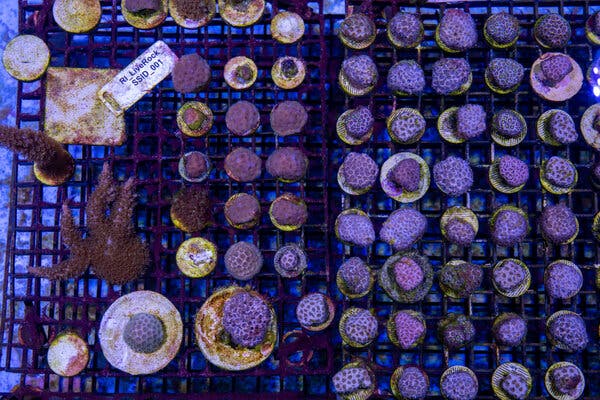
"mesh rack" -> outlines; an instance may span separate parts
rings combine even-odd
[[[530,33],[539,14],[558,11],[572,24],[573,38],[565,50],[586,70],[595,57],[595,49],[586,40],[583,27],[588,15],[600,9],[600,1],[473,1],[457,4],[470,10],[480,30],[490,13],[506,9],[518,17],[523,31],[515,48],[505,51],[490,50],[480,36],[477,46],[465,54],[473,69],[474,83],[464,96],[437,97],[430,88],[431,64],[443,55],[433,40],[435,27],[445,6],[438,4],[414,6],[400,0],[347,1],[346,8],[366,12],[375,18],[379,31],[377,42],[366,51],[377,63],[382,81],[369,97],[345,98],[337,83],[337,72],[347,52],[334,35],[343,16],[324,15],[322,0],[311,4],[313,12],[301,1],[272,0],[272,10],[295,9],[305,17],[308,30],[298,46],[274,45],[268,32],[270,11],[252,28],[238,29],[227,26],[218,17],[199,30],[179,29],[170,18],[158,29],[147,31],[132,29],[121,17],[117,0],[102,0],[103,17],[100,26],[89,35],[67,35],[51,20],[51,1],[20,0],[19,32],[34,32],[50,44],[53,66],[121,68],[158,39],[166,41],[178,55],[198,50],[210,63],[215,75],[210,88],[194,97],[207,102],[215,114],[215,126],[207,138],[193,139],[177,136],[174,116],[185,97],[174,92],[169,78],[127,112],[128,142],[120,147],[68,146],[78,165],[73,179],[59,188],[43,187],[32,176],[32,165],[21,159],[14,159],[6,273],[3,289],[3,369],[21,375],[21,396],[30,395],[46,398],[186,398],[197,392],[207,399],[282,398],[333,398],[330,376],[344,364],[359,356],[368,360],[378,376],[377,398],[390,398],[389,379],[398,364],[419,363],[429,373],[432,398],[440,398],[439,377],[448,365],[468,365],[479,377],[481,400],[494,398],[489,382],[493,371],[500,363],[514,360],[527,366],[535,381],[530,398],[547,397],[542,378],[549,364],[566,359],[579,365],[586,377],[585,399],[600,399],[600,361],[597,335],[600,312],[595,284],[595,269],[600,253],[591,231],[592,219],[600,207],[598,197],[590,183],[589,166],[598,158],[582,140],[565,148],[551,148],[538,141],[534,128],[538,116],[549,108],[562,108],[573,116],[577,125],[584,110],[595,101],[587,84],[569,101],[554,105],[533,94],[527,79],[514,94],[500,96],[490,92],[483,80],[483,71],[492,57],[511,56],[528,69],[541,52]],[[357,254],[377,268],[392,254],[390,247],[379,241],[367,251],[343,246],[333,237],[333,220],[345,208],[356,207],[365,210],[374,221],[376,230],[399,204],[388,198],[378,186],[361,197],[342,193],[335,178],[344,154],[357,150],[369,153],[379,165],[397,151],[414,151],[430,164],[451,154],[469,158],[475,173],[475,183],[468,195],[448,199],[434,186],[414,206],[427,216],[429,228],[417,248],[430,259],[435,270],[454,257],[484,265],[486,277],[481,288],[466,301],[448,298],[435,283],[425,300],[415,305],[393,303],[378,287],[367,297],[350,301],[339,292],[332,278],[342,261]],[[217,244],[220,256],[236,240],[253,240],[265,254],[266,268],[250,283],[272,300],[278,316],[280,341],[272,356],[258,368],[238,373],[225,372],[208,364],[195,344],[192,317],[213,289],[231,284],[220,259],[215,272],[204,279],[191,279],[181,276],[173,258],[178,245],[188,237],[172,226],[168,215],[171,196],[182,184],[175,166],[183,153],[193,149],[206,151],[218,170],[210,178],[211,194],[215,200],[216,224],[201,234]],[[153,266],[144,278],[122,287],[110,287],[89,273],[80,279],[51,284],[27,273],[27,265],[50,265],[69,255],[59,236],[60,205],[67,198],[83,226],[85,205],[104,161],[110,161],[119,180],[131,175],[138,177],[137,227],[152,249]],[[184,339],[178,355],[163,371],[146,377],[132,377],[111,367],[102,355],[96,332],[102,313],[119,295],[143,288],[158,291],[168,296],[180,311],[184,322]],[[529,133],[521,145],[508,149],[496,146],[487,137],[455,146],[442,141],[434,126],[441,110],[468,102],[484,105],[488,114],[505,107],[517,109],[526,119]],[[282,184],[264,177],[251,184],[231,183],[222,169],[223,158],[234,145],[249,145],[264,159],[281,143],[301,145],[310,159],[309,175],[299,184]],[[50,334],[74,328],[88,338],[92,357],[87,369],[76,378],[59,378],[48,369],[44,352],[33,351],[19,344],[17,331],[28,313],[41,316],[38,321]],[[545,336],[545,319],[560,308],[579,312],[587,323],[590,344],[582,353],[572,354],[552,349]],[[549,249],[540,238],[536,223],[543,206],[563,201],[577,213],[581,232],[572,245]],[[523,244],[509,250],[492,245],[486,223],[494,209],[503,204],[514,204],[528,212],[532,230]],[[344,347],[336,328],[342,310],[354,305],[374,309],[379,321],[379,338],[366,351]],[[393,310],[412,307],[424,313],[429,330],[423,345],[408,351],[398,351],[385,334],[385,323]],[[302,294],[315,291],[329,292],[337,304],[337,318],[325,333],[309,334],[301,331],[293,311]],[[543,267],[557,258],[571,259],[583,268],[584,287],[571,301],[553,302],[544,294]],[[469,205],[479,218],[480,228],[476,243],[466,250],[448,244],[440,237],[439,216],[452,205]],[[532,285],[524,296],[510,300],[494,293],[490,280],[490,269],[500,258],[520,257],[532,270]],[[425,27],[425,39],[419,49],[402,52],[393,49],[385,37],[385,17],[399,9],[420,11]],[[531,179],[518,194],[504,195],[490,189],[486,172],[493,159],[508,152],[529,162]],[[309,222],[299,232],[281,233],[270,224],[266,211],[271,201],[284,190],[304,196],[309,208]],[[231,194],[243,191],[257,193],[264,211],[261,226],[247,233],[230,230],[221,214],[224,202]],[[268,130],[268,114],[276,101],[299,98],[310,112],[309,127],[305,135],[280,139]],[[376,118],[375,134],[366,144],[350,148],[335,136],[335,120],[346,109],[360,104],[369,105]],[[423,65],[428,85],[421,97],[391,97],[384,84],[388,68],[399,59],[416,59]],[[391,142],[385,128],[385,119],[395,107],[417,107],[427,120],[427,132],[416,146],[401,146]],[[552,155],[568,156],[578,169],[579,183],[570,195],[556,196],[542,190],[538,181],[540,163]],[[477,332],[473,347],[448,353],[436,338],[435,323],[449,311],[464,312],[473,319]],[[248,138],[232,138],[224,127],[224,115],[229,105],[241,98],[253,101],[261,111],[262,130]],[[494,317],[507,310],[526,317],[529,329],[525,344],[509,350],[496,348],[489,331]],[[282,54],[301,54],[308,65],[307,79],[297,91],[276,90],[268,74],[273,61]],[[302,243],[309,256],[309,271],[300,279],[280,279],[272,266],[272,256],[280,245],[291,242]],[[222,81],[222,68],[229,57],[250,54],[259,67],[259,78],[250,91],[230,91]],[[19,83],[17,114],[20,126],[42,128],[44,97],[41,84]],[[41,393],[27,387],[43,387]]]

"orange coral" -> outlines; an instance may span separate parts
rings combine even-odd
[[[29,269],[34,274],[51,279],[63,279],[79,277],[90,265],[96,275],[111,284],[123,284],[133,280],[142,275],[149,261],[149,252],[147,247],[137,236],[133,225],[131,221],[135,204],[135,182],[132,177],[119,187],[114,180],[108,164],[105,163],[96,189],[90,197],[86,208],[88,225],[88,236],[84,239],[75,224],[71,212],[66,203],[63,206],[63,215],[61,221],[61,234],[64,242],[71,250],[70,258],[49,268],[34,267]]]

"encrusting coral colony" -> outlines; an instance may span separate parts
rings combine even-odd
[[[299,337],[318,337],[320,331],[336,332],[345,351],[357,356],[336,364],[328,385],[340,400],[364,400],[375,394],[407,400],[424,399],[434,393],[421,358],[401,358],[390,378],[389,390],[379,388],[381,367],[362,357],[384,339],[401,355],[423,346],[441,348],[445,357],[434,388],[447,400],[476,400],[487,382],[451,355],[469,352],[483,341],[499,354],[526,343],[528,329],[545,329],[547,352],[582,353],[592,341],[587,318],[573,311],[585,282],[582,268],[568,258],[568,248],[576,239],[584,222],[569,196],[582,181],[580,164],[570,161],[568,147],[580,139],[575,119],[561,106],[581,89],[581,68],[564,50],[575,32],[567,19],[551,12],[540,16],[529,31],[543,53],[530,67],[515,60],[511,48],[525,36],[517,18],[504,11],[489,15],[481,28],[466,9],[443,7],[433,32],[425,29],[419,13],[386,11],[386,32],[379,32],[380,22],[366,9],[347,14],[336,33],[347,51],[336,76],[348,108],[338,116],[329,145],[342,142],[333,177],[343,198],[343,209],[325,223],[342,261],[333,266],[331,287],[306,286],[304,278],[319,274],[305,244],[304,227],[314,223],[310,193],[313,156],[303,134],[312,118],[301,96],[277,102],[263,119],[264,105],[239,98],[220,114],[219,128],[207,104],[189,101],[176,113],[180,138],[210,136],[217,128],[229,135],[229,152],[222,157],[196,150],[183,154],[177,168],[182,180],[168,200],[170,222],[182,235],[176,263],[187,278],[203,279],[211,273],[227,284],[208,285],[193,322],[195,342],[209,362],[227,371],[247,370],[262,364],[286,341],[290,324]],[[106,162],[78,220],[73,216],[68,199],[62,204],[59,235],[69,255],[53,266],[29,266],[28,273],[53,280],[79,279],[87,270],[110,285],[123,285],[143,278],[146,271],[161,268],[162,243],[141,239],[135,223],[136,177],[117,183],[111,162]],[[166,366],[178,354],[184,331],[181,314],[165,296],[141,290],[118,298],[101,320],[99,342],[111,366],[132,374],[150,374]],[[76,169],[74,160],[63,145],[43,132],[0,126],[0,144],[32,161],[34,175],[45,185],[61,185],[70,179]],[[179,26],[194,29],[207,23],[216,14],[215,0],[190,1],[126,0],[122,6],[127,22],[144,30],[160,24],[169,11]],[[552,311],[534,324],[522,315],[521,308],[496,310],[492,326],[482,326],[470,303],[477,296],[496,296],[509,305],[540,288]],[[194,53],[176,58],[171,75],[174,92],[193,95],[210,87],[216,78],[211,61]],[[498,399],[526,400],[535,384],[527,367],[514,362],[498,363],[491,379],[491,389]],[[585,377],[578,365],[559,361],[548,366],[544,381],[548,394],[559,399],[577,399],[585,389]],[[506,99],[530,89],[552,105],[533,124],[506,102],[478,104],[478,96],[463,96],[473,85]],[[222,20],[235,27],[251,26],[266,12],[264,0],[218,0]],[[263,72],[252,59],[240,56],[230,59],[219,79],[230,91],[249,89]],[[286,56],[276,60],[270,75],[277,90],[293,90],[313,71],[303,59]],[[271,35],[281,44],[296,43],[305,33],[301,15],[282,11],[271,26]],[[261,276],[276,277],[280,288],[297,281],[302,290],[292,307],[293,322],[288,321],[290,293],[284,306],[258,283]],[[525,262],[522,249],[534,247],[541,238],[544,255],[561,254],[543,265],[543,275]],[[32,324],[30,308],[19,339],[28,347],[42,349],[47,337]],[[470,67],[469,51],[481,43],[495,50],[483,69]],[[383,116],[372,102],[362,100],[374,94],[384,94],[402,106]],[[426,65],[418,52],[427,31],[442,55]],[[546,150],[533,162],[515,147],[524,140],[540,140]],[[600,136],[600,111],[580,121],[583,137]],[[386,71],[368,49],[376,44],[392,47],[399,57],[386,61]],[[268,153],[246,140],[269,132],[280,146]],[[219,248],[208,239],[218,224],[225,226],[230,242],[227,248]],[[600,13],[585,23],[589,41],[600,45]],[[425,92],[447,100],[440,111],[421,106],[420,98]],[[522,207],[518,195],[536,190],[545,192],[544,201]],[[419,142],[434,135],[440,147],[419,157]],[[486,142],[492,146],[490,162],[477,158],[470,150]],[[263,238],[265,226],[280,231],[274,248]],[[496,194],[475,202],[473,194],[486,184]],[[212,191],[212,179],[226,182],[234,193]],[[448,305],[436,311],[424,306],[432,296]],[[255,187],[263,179],[271,179],[274,189],[269,194]],[[492,203],[485,217],[478,220],[479,202]],[[600,165],[595,164],[590,174],[595,185],[600,185]],[[430,258],[437,250],[450,254],[441,262]],[[384,136],[385,152],[369,145]],[[590,228],[600,240],[600,222],[596,221]],[[387,302],[385,310],[367,308]],[[88,357],[85,345],[78,363]],[[478,246],[485,240],[493,250]]]

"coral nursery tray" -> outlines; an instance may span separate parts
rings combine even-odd
[[[206,26],[196,29],[181,29],[170,16],[159,27],[145,31],[131,27],[122,17],[120,0],[103,0],[100,25],[87,34],[68,34],[52,18],[52,1],[19,0],[19,31],[42,37],[51,50],[51,67],[122,69],[160,39],[179,56],[197,51],[213,68],[210,86],[194,95],[177,93],[169,76],[125,113],[126,141],[117,147],[66,144],[75,161],[75,175],[60,187],[43,186],[33,177],[33,165],[20,157],[14,157],[5,276],[2,289],[2,369],[19,377],[18,390],[5,398],[106,398],[129,399],[168,398],[247,399],[336,399],[331,378],[343,366],[361,357],[375,373],[377,388],[372,398],[391,398],[390,377],[399,365],[418,363],[430,377],[430,398],[440,398],[440,376],[449,366],[467,365],[479,378],[479,399],[495,398],[490,382],[494,371],[501,363],[518,362],[526,367],[534,380],[530,398],[545,399],[544,373],[553,362],[572,361],[587,378],[582,399],[600,399],[600,351],[597,343],[600,311],[595,280],[600,251],[591,224],[600,207],[600,199],[590,180],[590,168],[599,156],[582,138],[566,147],[544,145],[535,132],[539,115],[554,107],[567,111],[578,125],[585,110],[597,101],[586,81],[578,94],[566,102],[550,103],[535,95],[529,83],[529,70],[542,51],[531,34],[537,17],[551,12],[563,15],[572,27],[572,38],[564,50],[586,71],[599,51],[585,37],[586,18],[600,9],[600,1],[479,1],[421,4],[399,0],[346,1],[346,12],[363,12],[373,18],[379,31],[374,44],[359,53],[369,54],[377,65],[380,81],[370,95],[347,97],[337,83],[342,60],[358,52],[346,49],[336,35],[344,15],[325,14],[323,2],[270,0],[265,14],[256,24],[245,28],[230,27],[218,14]],[[432,183],[425,196],[411,204],[427,218],[428,228],[415,248],[428,258],[436,274],[451,259],[460,259],[483,266],[483,284],[466,300],[445,296],[436,280],[424,300],[413,304],[394,302],[377,283],[367,296],[351,300],[340,292],[335,281],[339,265],[357,255],[378,271],[394,252],[383,240],[363,249],[342,244],[334,235],[335,218],[345,209],[360,208],[372,219],[377,234],[386,218],[402,205],[388,197],[378,183],[368,193],[351,197],[340,188],[336,176],[344,157],[353,150],[371,155],[379,167],[396,152],[413,152],[430,166],[452,154],[469,160],[474,172],[474,185],[467,194],[449,198]],[[27,266],[50,266],[69,257],[59,230],[63,204],[67,199],[78,226],[87,226],[86,206],[105,162],[109,163],[119,182],[135,176],[138,203],[133,220],[142,239],[150,245],[151,265],[144,277],[125,285],[109,285],[88,271],[81,278],[55,282],[32,275]],[[213,366],[201,353],[194,331],[194,316],[212,292],[237,282],[225,271],[223,256],[230,245],[239,241],[254,242],[262,252],[266,266],[247,284],[270,300],[277,316],[279,339],[272,354],[260,366],[233,373]],[[101,317],[120,296],[141,289],[157,291],[169,299],[181,313],[184,335],[177,355],[164,369],[151,375],[133,376],[112,367],[103,354],[98,337]],[[175,254],[180,244],[191,236],[174,227],[169,215],[172,197],[184,184],[177,170],[181,155],[194,149],[206,153],[215,167],[207,181],[215,213],[215,222],[199,234],[217,245],[218,261],[214,272],[203,278],[189,278],[178,270]],[[473,85],[461,96],[438,96],[431,88],[431,65],[445,54],[435,42],[435,30],[446,8],[465,8],[475,19],[479,36],[476,45],[465,54],[473,73]],[[488,133],[458,145],[442,140],[435,125],[442,111],[467,103],[481,104],[490,116],[502,107],[516,110],[525,118],[528,133],[519,145],[505,149],[492,141]],[[237,183],[228,177],[223,166],[226,155],[237,146],[251,147],[264,161],[280,145],[301,147],[310,162],[306,178],[296,183],[281,183],[264,173],[252,183]],[[82,373],[69,379],[51,371],[46,358],[48,345],[34,351],[19,340],[20,328],[34,324],[49,338],[65,330],[77,331],[89,344],[90,360]],[[571,310],[583,316],[591,343],[578,354],[555,349],[546,337],[545,320],[557,310]],[[580,223],[579,235],[570,245],[549,247],[542,238],[537,223],[543,207],[562,202],[572,208]],[[487,224],[492,214],[500,205],[513,205],[527,212],[531,231],[520,245],[509,248],[494,246]],[[378,336],[370,346],[356,350],[343,343],[337,327],[341,316],[350,306],[371,309],[378,320]],[[565,301],[550,300],[543,283],[545,266],[562,257],[582,267],[583,287],[575,297]],[[422,345],[401,351],[386,335],[386,321],[399,308],[422,312],[428,329]],[[489,166],[502,154],[512,154],[528,162],[530,178],[522,191],[505,195],[493,189],[487,179]],[[502,297],[493,289],[491,269],[501,258],[519,258],[531,269],[531,287],[519,298]],[[464,248],[447,243],[438,225],[442,214],[452,206],[470,207],[479,220],[479,232],[472,246]],[[329,328],[319,333],[301,329],[294,310],[303,295],[314,292],[327,293],[335,302],[336,316]],[[401,10],[421,13],[425,36],[419,48],[397,51],[386,39],[386,19]],[[44,129],[47,77],[33,83],[19,83],[17,113],[19,127]],[[392,96],[384,83],[392,65],[402,59],[415,59],[425,70],[426,90],[418,96]],[[369,106],[375,118],[374,133],[366,143],[351,147],[336,136],[336,121],[343,112],[360,105]],[[267,212],[272,201],[286,191],[302,197],[308,206],[308,222],[300,229],[287,233],[274,227]],[[555,154],[570,159],[579,173],[578,185],[567,194],[555,195],[542,188],[538,179],[542,163]],[[427,121],[424,136],[414,145],[400,145],[390,140],[385,119],[400,107],[416,107]],[[497,95],[484,82],[484,69],[496,56],[513,58],[525,67],[525,79],[513,94]],[[280,137],[271,131],[268,117],[274,105],[283,100],[298,100],[308,109],[308,124],[304,134]],[[222,214],[226,200],[239,191],[256,194],[263,212],[258,227],[246,231],[233,229]],[[464,313],[472,319],[476,332],[472,347],[450,351],[436,338],[436,324],[449,312]],[[518,18],[522,30],[515,46],[507,50],[491,50],[481,32],[488,15],[505,10]],[[207,103],[214,115],[214,127],[205,137],[193,138],[178,133],[177,110],[189,99]],[[513,348],[498,347],[493,340],[490,326],[502,312],[515,312],[527,320],[529,330],[524,343]],[[229,134],[224,115],[231,105],[242,99],[254,103],[260,111],[261,129],[245,138]],[[279,10],[297,11],[305,21],[305,34],[297,44],[285,45],[275,42],[270,35],[270,19]],[[283,90],[274,85],[270,75],[274,62],[283,55],[300,56],[306,63],[306,80],[294,90]],[[298,278],[282,278],[272,265],[276,249],[291,242],[302,246],[308,255],[308,270]],[[255,83],[249,90],[237,91],[224,84],[223,69],[229,59],[242,54],[253,59],[259,71]]]

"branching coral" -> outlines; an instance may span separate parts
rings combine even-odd
[[[113,179],[109,165],[105,163],[96,189],[90,197],[86,208],[88,228],[87,235],[84,239],[75,223],[71,212],[67,204],[62,205],[61,234],[64,242],[71,250],[70,258],[49,268],[37,267],[28,269],[34,274],[51,279],[65,279],[78,277],[90,266],[96,275],[110,284],[123,284],[139,277],[144,271],[149,261],[149,252],[147,246],[135,235],[135,229],[131,221],[135,204],[135,182],[132,177],[119,187]]]

